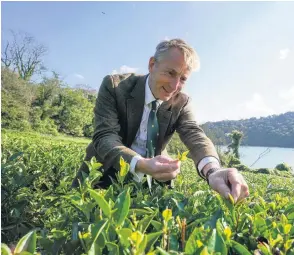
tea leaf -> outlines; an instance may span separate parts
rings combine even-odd
[[[127,216],[129,212],[130,206],[130,198],[129,189],[126,190],[124,190],[121,194],[120,193],[115,203],[114,208],[118,210],[113,213],[113,217],[117,225],[117,226],[121,226],[123,222]]]
[[[224,230],[224,233],[226,237],[226,240],[229,240],[231,237],[232,232],[231,231],[230,227],[226,226]]]
[[[131,229],[125,228],[123,228],[117,231],[117,232],[119,236],[120,240],[120,241],[124,247],[129,247],[130,244],[129,239],[131,237],[132,233]]]
[[[196,244],[198,248],[200,248],[205,245],[199,240],[196,240]]]
[[[156,214],[152,214],[152,215],[144,217],[143,219],[139,221],[138,226],[138,230],[142,232],[143,233],[145,233],[146,230],[150,224],[155,215]]]
[[[27,251],[31,253],[34,253],[36,248],[36,232],[34,231],[32,231],[30,232],[20,239],[20,241],[18,242],[16,247],[14,253],[20,253],[24,251]]]
[[[281,221],[283,225],[286,225],[288,222],[288,220],[284,214],[282,212],[281,217]]]
[[[285,242],[284,246],[286,251],[288,251],[291,247],[294,242],[293,238],[292,240],[289,240]],[[290,254],[292,254],[291,252]]]
[[[202,232],[199,228],[195,228],[191,234],[190,235],[186,243],[185,250],[185,254],[190,255],[194,255],[196,252],[201,246],[199,248],[200,243],[199,242],[202,238]]]
[[[166,252],[166,251],[159,247],[155,248],[159,251],[161,255],[170,255],[170,253]]]
[[[234,199],[231,194],[228,194],[229,201],[230,201],[233,206],[235,203]]]
[[[92,224],[90,228],[91,232],[91,235],[94,236],[92,243],[89,250],[88,255],[93,255],[97,254],[99,249],[100,249],[99,246],[96,241],[98,237],[102,232],[104,228],[105,228],[108,223],[108,220],[102,220],[96,224]]]
[[[106,201],[97,191],[89,189],[90,190],[88,190],[91,196],[99,206],[102,210],[104,214],[108,217],[112,216],[111,215],[111,209],[109,205]]]
[[[155,232],[153,233],[147,234],[147,243],[146,250],[149,251],[150,251],[150,250],[155,243],[162,234],[164,232],[160,231],[159,232]]]
[[[208,249],[206,245],[202,250],[201,249],[200,255],[210,255],[210,252],[209,254]]]
[[[251,253],[241,244],[233,240],[231,240],[232,248],[240,255],[251,255]]]
[[[142,241],[143,241],[144,236],[145,235],[140,232],[140,231],[136,231],[132,233],[130,237],[130,239],[134,244],[137,248]]]
[[[285,226],[284,224],[283,230],[284,228],[284,233],[287,234],[289,234],[292,227],[292,225],[290,224],[286,224]]]
[[[119,249],[118,245],[112,242],[107,242],[106,245],[107,247],[109,252],[106,254],[113,255],[118,255],[119,253]]]
[[[12,255],[10,248],[5,244],[2,243],[1,246],[1,254],[4,255]]]
[[[226,246],[222,237],[219,232],[215,230],[217,229],[213,229],[212,233],[209,239],[207,244],[208,250],[208,252],[212,253],[215,252],[220,252],[222,254],[227,254],[227,250]]]
[[[126,175],[128,172],[130,167],[129,164],[127,164],[125,160],[121,157],[120,158],[120,168],[119,175],[122,177],[126,176]]]
[[[178,152],[177,159],[180,161],[186,161],[187,160],[187,156],[189,152],[190,151],[186,151],[181,154]]]
[[[163,219],[166,221],[164,222],[168,222],[172,217],[172,210],[170,209],[165,209],[162,213]]]

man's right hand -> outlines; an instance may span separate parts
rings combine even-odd
[[[142,173],[150,175],[155,179],[162,182],[165,182],[176,178],[176,177],[180,172],[180,162],[179,160],[175,160],[169,157],[160,155],[153,158],[143,158],[139,160],[138,161],[135,168],[135,171],[142,172]]]

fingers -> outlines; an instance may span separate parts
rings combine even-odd
[[[166,163],[160,162],[155,162],[156,170],[159,172],[167,173],[172,172],[176,170],[180,169],[180,161],[176,160],[172,160],[174,161],[164,162]]]
[[[232,171],[228,174],[228,180],[230,183],[232,188],[231,189],[231,193],[233,197],[235,202],[239,201],[245,198],[249,195],[249,191],[248,186],[242,175],[239,173],[238,173],[236,169],[227,169]]]
[[[240,197],[241,193],[241,191],[242,187],[240,183],[236,182],[232,184],[232,189],[231,194],[234,199],[235,202],[237,202]]]
[[[241,188],[242,186],[241,196],[240,196],[241,198],[239,199],[243,199],[249,196],[249,189],[247,184],[242,175],[242,181],[243,179],[242,183]]]
[[[176,159],[176,160],[173,159],[167,156],[159,155],[160,156],[156,156],[154,159],[158,162],[165,163],[171,163],[178,162],[180,161]]]
[[[177,170],[170,172],[158,172],[153,175],[153,179],[154,178],[159,181],[163,181],[162,182],[171,180],[176,178],[176,177],[180,172],[180,171],[178,168]]]
[[[229,193],[230,195],[231,191],[226,183],[224,181],[220,183],[219,184],[217,187],[216,192],[217,190],[220,194],[221,195],[227,199],[229,198]]]
[[[176,177],[180,172],[180,161],[178,160],[174,160],[166,156],[158,156],[154,158],[153,157],[154,168],[152,172],[152,177],[160,181],[166,181],[171,180],[176,178]]]
[[[228,194],[232,195],[235,202],[239,201],[245,198],[249,195],[249,191],[248,186],[242,175],[234,168],[231,168],[227,169],[222,169],[210,175],[209,179],[209,183],[212,189],[213,189],[220,193],[223,197],[228,198]]]

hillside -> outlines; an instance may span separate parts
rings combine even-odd
[[[294,148],[294,112],[287,112],[279,115],[273,115],[266,117],[245,119],[239,120],[228,120],[216,122],[208,122],[202,125],[201,126],[209,137],[212,139],[215,144],[225,145],[230,143],[230,138],[225,135],[235,129],[242,131],[244,135],[241,145],[255,146],[276,147],[281,147]]]

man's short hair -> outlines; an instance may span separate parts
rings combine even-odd
[[[183,53],[185,61],[189,70],[194,71],[195,71],[199,70],[200,66],[200,60],[198,55],[195,50],[184,41],[185,40],[179,39],[174,39],[170,40],[165,40],[161,42],[157,45],[155,54],[154,55],[155,60],[160,61],[163,56],[167,53],[169,49],[173,48],[177,48]]]

